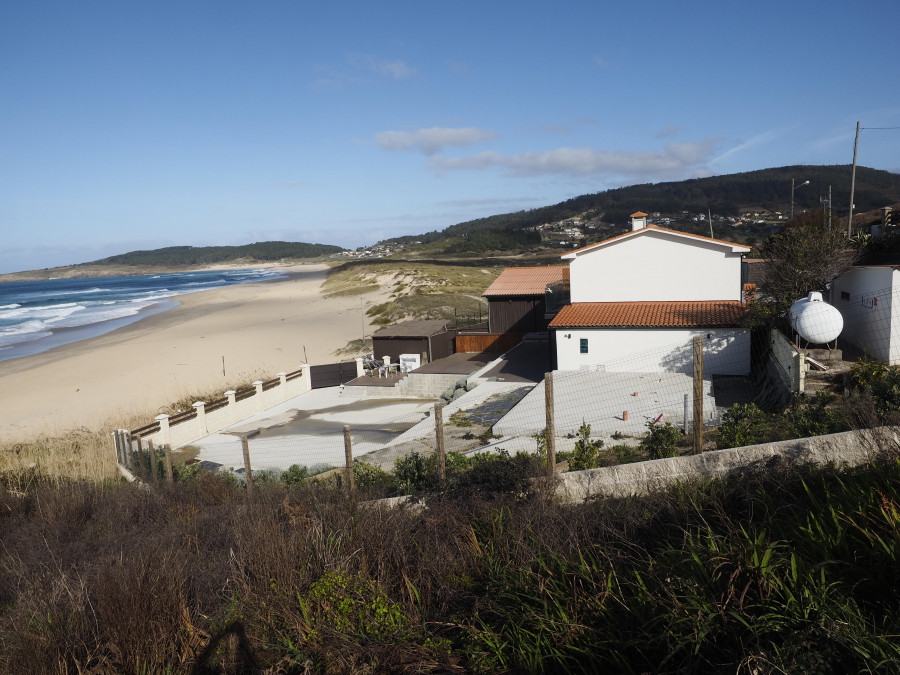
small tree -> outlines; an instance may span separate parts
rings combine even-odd
[[[835,217],[830,218],[821,209],[804,212],[796,216],[781,232],[770,237],[762,247],[761,256],[769,260],[761,286],[763,290],[775,303],[777,314],[782,315],[793,302],[807,295],[810,291],[823,290],[830,281],[853,265],[858,258],[858,250],[847,238],[844,228]]]
[[[681,430],[667,422],[663,424],[658,424],[651,421],[647,423],[648,431],[640,445],[648,454],[651,459],[657,459],[676,456],[678,453],[678,442],[682,436]]]

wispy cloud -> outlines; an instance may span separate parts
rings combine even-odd
[[[461,128],[448,128],[434,127],[413,132],[391,131],[380,132],[375,135],[375,143],[386,150],[416,150],[430,156],[442,151],[447,146],[470,146],[496,138],[496,134],[490,131],[473,127]]]
[[[667,125],[655,134],[655,137],[661,139],[666,138],[674,138],[678,134],[679,130],[677,126],[669,124],[671,125]]]
[[[407,64],[404,60],[390,60],[371,55],[352,54],[348,58],[348,63],[354,68],[374,73],[383,77],[394,79],[408,79],[415,75],[416,69]]]
[[[483,207],[517,205],[528,203],[537,203],[544,204],[547,200],[535,197],[517,197],[513,198],[495,198],[449,200],[437,202],[437,204],[444,206],[461,207]]]
[[[660,151],[611,151],[586,148],[560,148],[552,150],[509,155],[491,151],[458,158],[432,157],[431,168],[438,171],[503,169],[509,175],[517,177],[530,177],[542,175],[597,176],[624,176],[641,179],[670,179],[709,171],[706,165],[721,140],[716,139],[707,139],[694,143],[667,143]]]
[[[609,61],[599,56],[595,56],[593,60],[594,60],[594,64],[603,69],[608,69],[612,67]]]
[[[741,142],[736,146],[726,151],[714,159],[713,162],[718,162],[731,156],[758,145],[762,145],[773,141],[786,131],[783,129],[773,129],[757,135],[745,141]]]

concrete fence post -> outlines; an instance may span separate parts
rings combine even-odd
[[[171,444],[171,437],[169,421],[169,415],[165,414],[162,414],[155,417],[155,420],[160,422],[160,428],[158,440],[161,444]]]
[[[208,433],[208,429],[207,424],[205,408],[205,402],[201,401],[198,401],[192,404],[197,412],[196,421],[197,429],[200,434],[204,434]]]
[[[357,377],[363,377],[365,374],[365,370],[363,365],[363,361],[362,357],[358,357],[355,359],[356,363],[356,371]]]
[[[236,390],[229,390],[223,393],[228,400],[227,407],[227,419],[231,422],[237,421],[236,400]]]
[[[121,435],[123,430],[120,429],[113,431],[113,437],[116,455],[116,460],[118,465],[124,465],[123,457],[122,440]]]
[[[252,383],[255,389],[256,404],[256,408],[257,412],[264,410],[265,408],[262,398],[263,398],[263,381],[257,380]]]

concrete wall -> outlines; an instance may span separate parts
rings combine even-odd
[[[805,387],[805,378],[808,368],[804,356],[796,348],[780,331],[774,329],[770,331],[769,344],[769,349],[772,356],[772,362],[781,381],[790,394],[796,395],[804,393]]]
[[[873,358],[895,365],[900,363],[900,272],[889,266],[853,267],[832,282],[831,302],[841,313],[844,319],[844,328],[839,339],[857,347]],[[896,306],[899,312],[893,311]]]
[[[741,253],[733,253],[724,245],[653,230],[645,232],[575,256],[570,263],[571,302],[669,301],[741,300]]]
[[[235,400],[234,391],[226,392],[230,404],[206,414],[204,401],[193,404],[198,413],[194,418],[173,426],[169,424],[169,415],[160,415],[155,419],[160,422],[160,431],[141,437],[144,444],[151,440],[155,446],[168,445],[174,448],[184,445],[210,434],[215,433],[233,424],[254,414],[311,390],[310,365],[304,364],[300,369],[303,375],[288,381],[283,373],[279,373],[280,384],[263,392],[262,381],[254,382],[256,394],[240,401]]]
[[[812,462],[823,465],[832,462],[839,466],[856,466],[870,461],[878,450],[897,447],[900,442],[896,428],[884,428],[854,431],[837,434],[757,445],[693,455],[560,474],[556,492],[564,501],[577,502],[593,497],[604,496],[619,497],[647,493],[691,478],[721,475],[765,462],[777,456],[800,462]]]
[[[669,372],[692,373],[693,366],[692,341],[696,335],[704,339],[704,374],[744,375],[750,371],[750,336],[748,332],[740,329],[598,329],[561,329],[556,331],[557,370],[599,369],[614,372]],[[588,354],[580,353],[581,339],[588,339]]]

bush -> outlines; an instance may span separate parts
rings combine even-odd
[[[569,468],[574,471],[590,469],[599,466],[598,458],[600,449],[604,446],[602,439],[590,440],[591,426],[583,420],[582,424],[578,431],[578,439],[575,444],[574,450],[569,460]]]
[[[353,465],[353,472],[355,484],[358,490],[373,492],[388,495],[396,493],[398,487],[396,478],[391,474],[376,466],[360,461],[356,461]]]
[[[845,426],[839,416],[828,407],[835,397],[825,392],[817,392],[811,399],[794,401],[790,407],[783,412],[779,419],[779,426],[785,438],[800,438],[834,433],[845,430]]]
[[[762,435],[766,428],[768,419],[768,415],[753,403],[741,404],[735,403],[723,414],[723,421],[718,430],[718,447],[721,449],[739,447],[750,445],[760,442]]]
[[[648,454],[651,459],[656,459],[676,456],[678,453],[677,449],[678,441],[682,438],[682,434],[681,430],[667,422],[663,424],[656,424],[652,422],[647,422],[648,431],[640,445]]]

